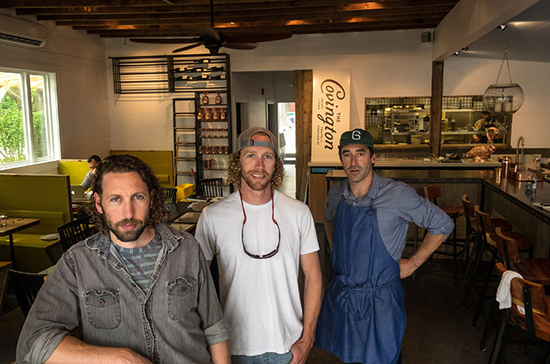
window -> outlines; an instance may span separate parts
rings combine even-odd
[[[59,125],[57,111],[57,100],[55,92],[55,74],[49,73],[0,68],[0,170],[12,167],[31,164],[43,161],[60,159]]]

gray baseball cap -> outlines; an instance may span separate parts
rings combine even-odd
[[[238,152],[247,147],[251,146],[255,146],[268,147],[273,149],[278,156],[278,140],[272,132],[267,129],[260,127],[254,127],[246,130],[239,135],[237,139],[236,148],[235,152]],[[270,140],[268,143],[268,141],[252,140],[253,135],[258,134],[259,132],[268,136]]]

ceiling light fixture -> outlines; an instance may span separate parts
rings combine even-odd
[[[496,82],[487,88],[483,96],[483,102],[486,109],[490,112],[496,114],[511,114],[516,112],[522,106],[524,99],[523,89],[517,84],[512,82],[507,53],[507,47],[504,48],[504,56],[498,73]],[[498,82],[505,60],[506,62],[508,70],[510,83],[506,84],[499,84]]]
[[[507,27],[507,25],[506,24],[502,24],[497,28],[500,28],[503,32]]]

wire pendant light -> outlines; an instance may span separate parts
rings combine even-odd
[[[504,55],[497,77],[495,84],[490,85],[486,90],[483,97],[483,102],[487,111],[494,114],[511,114],[516,112],[522,106],[524,99],[523,89],[517,84],[512,82],[511,74],[507,54],[507,49],[505,46]],[[498,82],[505,60],[507,66],[510,83],[504,84],[499,84]]]

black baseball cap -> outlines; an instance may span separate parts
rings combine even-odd
[[[372,135],[368,131],[358,128],[351,131],[347,131],[343,133],[340,139],[339,150],[344,146],[352,144],[359,144],[367,146],[374,153],[374,144]]]

